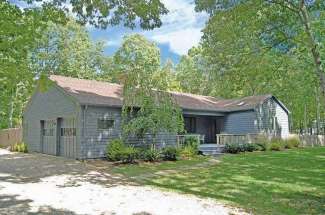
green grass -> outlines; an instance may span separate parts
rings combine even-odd
[[[216,163],[208,162],[208,158],[200,158],[188,161],[169,162],[156,164],[148,164],[121,166],[117,167],[113,171],[132,178],[139,183],[170,189],[203,197],[208,197],[223,201],[234,206],[240,207],[255,214],[325,214],[325,147],[321,148],[313,148],[297,149],[278,152],[262,152],[248,153],[236,155],[227,155],[223,156],[220,163]]]

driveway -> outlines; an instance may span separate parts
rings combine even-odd
[[[95,168],[79,161],[33,153],[29,154],[13,153],[0,149],[0,214],[107,214],[126,215],[130,214],[155,215],[177,214],[196,215],[200,214],[204,215],[221,214],[239,214],[238,210],[230,208],[213,200],[207,199],[201,199],[191,195],[184,195],[176,193],[163,191],[158,189],[129,183],[127,179],[105,172],[100,172]]]

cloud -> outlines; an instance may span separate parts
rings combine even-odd
[[[169,45],[171,51],[180,55],[186,54],[189,49],[194,46],[198,45],[202,35],[201,29],[202,29],[208,17],[207,13],[199,13],[195,12],[194,7],[195,7],[194,3],[188,0],[162,0],[162,1],[168,9],[169,13],[162,17],[163,24],[161,28],[155,29],[150,32],[144,32],[144,35],[150,38],[158,43],[164,43]]]
[[[165,43],[169,44],[170,50],[175,53],[179,55],[183,55],[187,54],[188,50],[199,43],[202,35],[201,29],[199,28],[185,28],[187,29],[166,33],[168,34],[159,34],[152,37],[152,39],[158,43]]]
[[[88,29],[95,38],[105,40],[105,48],[113,48],[119,46],[123,40],[124,36],[135,33],[138,33],[159,44],[168,45],[169,51],[179,55],[187,54],[187,51],[192,47],[198,45],[202,35],[201,31],[205,24],[208,18],[207,14],[203,12],[198,13],[194,11],[195,6],[192,0],[161,0],[169,11],[170,12],[162,17],[163,26],[150,31],[145,31],[139,28],[133,30],[120,26],[111,27],[103,31],[97,29],[93,29],[88,25]]]

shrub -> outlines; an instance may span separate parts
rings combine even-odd
[[[177,148],[173,147],[167,147],[162,150],[162,155],[164,160],[172,161],[176,161],[178,158],[179,154],[179,150]]]
[[[265,151],[269,150],[270,145],[270,141],[263,135],[260,135],[257,137],[256,144],[260,149],[260,151]]]
[[[251,152],[256,151],[258,151],[260,147],[259,148],[256,144],[248,143],[249,144],[244,144],[244,147],[245,151]]]
[[[197,150],[198,151],[199,146],[199,142],[197,138],[195,137],[186,137],[185,141],[184,146],[191,146],[192,148]]]
[[[124,163],[132,163],[137,157],[137,151],[134,147],[130,146],[125,146],[122,140],[120,139],[114,139],[108,145],[106,149],[106,155],[108,160],[113,161],[121,161]]]
[[[270,145],[270,150],[277,151],[281,151],[283,148],[283,144],[282,146],[281,142],[273,141],[275,142],[271,142]]]
[[[180,151],[180,155],[182,158],[189,159],[197,155],[198,153],[198,148],[194,146],[189,145],[185,145]]]
[[[226,144],[224,150],[227,154],[228,153],[236,154],[242,151],[242,149],[240,145],[238,144]]]
[[[18,143],[14,144],[12,147],[11,145],[10,151],[12,151],[26,153],[28,152],[28,149],[27,144],[23,143]]]
[[[111,161],[120,161],[122,157],[123,151],[125,147],[122,140],[120,139],[114,139],[107,145],[106,152],[107,159]]]
[[[225,147],[224,151],[228,153],[236,154],[240,152],[251,152],[259,150],[261,148],[258,145],[250,143],[247,143],[243,144],[226,144]]]
[[[146,149],[148,150],[143,150],[141,153],[141,158],[145,161],[153,162],[161,160],[160,159],[160,157],[161,155],[159,151],[154,149]]]
[[[300,145],[300,140],[297,138],[290,138],[286,140],[285,141],[285,148],[289,149],[293,148],[301,146]]]
[[[124,163],[133,163],[137,157],[138,156],[138,152],[134,147],[128,146],[127,147],[126,146],[122,152],[121,161]]]

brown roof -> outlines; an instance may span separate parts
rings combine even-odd
[[[122,85],[105,82],[67,77],[63,76],[51,75],[50,80],[54,81],[60,88],[64,89],[66,93],[76,99],[81,104],[121,107],[123,105],[122,90],[123,90]],[[215,111],[227,112],[232,111],[247,110],[255,108],[259,104],[272,97],[272,95],[251,96],[237,99],[221,99],[209,96],[198,95],[178,92],[170,92],[175,99],[176,103],[182,108],[192,110]]]

